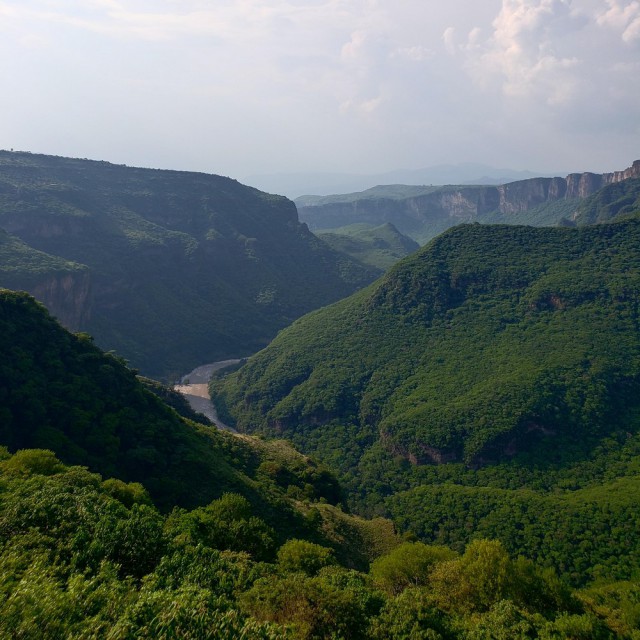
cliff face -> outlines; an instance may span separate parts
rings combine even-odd
[[[535,178],[518,181],[498,186],[470,186],[458,187],[446,186],[427,194],[402,198],[355,198],[348,202],[327,202],[327,198],[323,198],[323,204],[312,206],[298,206],[300,219],[308,224],[311,229],[328,229],[360,222],[378,225],[389,221],[402,232],[421,242],[425,242],[446,229],[461,222],[482,221],[520,223],[531,221],[518,219],[518,215],[549,203],[586,198],[607,185],[640,176],[640,159],[626,170],[603,174],[586,173],[571,174],[564,178]]]
[[[42,302],[64,327],[71,331],[77,331],[88,323],[91,317],[91,306],[90,302],[91,280],[90,274],[88,270],[79,273],[53,274],[34,286],[27,289],[34,297]]]
[[[36,249],[16,236],[0,228],[0,287],[8,289],[27,291],[46,305],[50,311],[68,330],[77,331],[88,321],[91,315],[91,280],[89,268],[82,264],[72,262]],[[28,217],[24,216],[21,224],[6,225],[11,228],[23,226]]]
[[[640,160],[637,160],[627,169],[610,173],[596,174],[590,172],[569,174],[566,178],[535,178],[511,183],[497,187],[500,194],[500,204],[499,211],[504,214],[518,213],[546,203],[552,201],[564,199],[582,199],[588,197],[604,187],[628,179],[640,177]]]
[[[587,173],[579,174],[571,174],[566,178],[567,186],[567,198],[586,198],[605,186],[633,178],[640,178],[640,159],[633,162],[632,166],[622,171],[618,171],[610,173],[600,174]]]

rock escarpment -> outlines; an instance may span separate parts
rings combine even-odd
[[[91,320],[91,277],[88,269],[74,273],[62,274],[53,274],[29,289],[29,293],[42,302],[59,321],[64,327],[72,331],[77,331]]]
[[[300,219],[308,224],[311,229],[328,229],[356,223],[379,224],[390,222],[402,232],[423,243],[450,227],[463,222],[479,221],[536,224],[536,219],[532,220],[521,215],[543,205],[563,201],[568,202],[586,198],[608,185],[626,180],[640,177],[640,160],[636,160],[628,169],[605,174],[585,173],[572,173],[565,177],[527,179],[498,186],[444,186],[420,195],[400,196],[400,186],[393,187],[394,197],[371,197],[370,193],[363,192],[363,198],[354,193],[350,198],[338,197],[333,203],[330,196],[315,205],[301,204],[298,208]],[[565,212],[559,212],[551,221],[555,223],[560,221]],[[548,224],[550,219],[545,219],[541,224]]]

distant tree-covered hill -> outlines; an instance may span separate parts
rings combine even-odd
[[[238,371],[212,384],[218,406],[243,430],[290,438],[307,452],[313,452],[341,474],[355,505],[369,513],[388,513],[426,539],[463,545],[477,531],[503,540],[514,553],[524,550],[582,581],[587,574],[629,576],[637,567],[637,486],[640,466],[640,217],[577,229],[476,225],[457,226],[396,265],[381,280],[345,300],[299,319]]]
[[[298,222],[295,206],[284,198],[266,194],[224,177],[195,173],[132,168],[107,163],[22,153],[0,152],[0,270],[0,286],[27,290],[46,303],[50,310],[72,329],[90,332],[102,347],[115,350],[148,375],[172,378],[202,363],[227,357],[246,355],[267,344],[279,329],[306,312],[345,296],[374,278],[376,271],[333,251]]]
[[[417,250],[419,246],[414,240],[402,234],[390,223],[386,223],[377,227],[364,224],[357,224],[339,228],[326,232],[319,230],[315,232],[319,237],[337,252],[343,253],[364,264],[380,270],[380,274],[402,258]]]

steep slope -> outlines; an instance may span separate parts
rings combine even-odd
[[[417,250],[419,246],[416,242],[401,233],[390,223],[386,223],[377,227],[361,224],[335,229],[330,232],[317,231],[316,234],[326,243],[337,252],[343,253],[364,264],[380,270],[380,274],[402,258]]]
[[[548,491],[587,486],[614,478],[637,475],[640,438],[640,297],[640,218],[579,229],[470,225],[453,228],[393,268],[383,279],[348,299],[300,319],[237,372],[213,385],[218,401],[241,429],[289,438],[339,471],[351,492],[352,501],[368,512],[393,513],[402,523],[428,537],[448,536],[454,542],[466,541],[473,529],[465,519],[475,508],[478,522],[507,500],[494,491],[520,488]],[[574,565],[573,551],[566,545],[552,557],[550,543],[567,539],[558,520],[544,535],[528,541],[530,552],[548,556],[550,563]],[[609,512],[606,498],[587,500],[603,530],[633,513],[637,500]],[[583,564],[592,568],[615,550],[630,558],[624,546],[628,530],[608,548],[595,544]],[[524,526],[523,513],[541,527],[536,515],[536,494],[526,494],[527,508],[514,511],[514,530]],[[517,536],[504,540],[517,553]],[[504,534],[494,519],[492,535]],[[462,493],[450,484],[475,487]],[[562,502],[547,502],[562,510]]]
[[[90,280],[89,270],[86,266],[59,258],[34,249],[17,238],[0,229],[0,281],[5,287],[15,289],[27,289],[48,307],[56,310],[60,321],[68,327],[77,327],[87,321]]]
[[[230,452],[247,465],[259,464],[257,450],[245,441],[184,420],[144,386],[118,357],[100,351],[86,334],[72,335],[65,330],[28,294],[0,290],[0,339],[3,356],[0,366],[0,443],[12,450],[35,447],[52,449],[65,463],[85,465],[96,472],[130,481],[143,482],[157,502],[164,506],[178,504],[191,505],[204,503],[234,487],[244,492],[255,492],[247,478],[243,477],[241,463],[237,469],[230,462]],[[331,501],[335,501],[338,489],[334,482]],[[327,489],[333,480],[327,475]]]
[[[208,361],[250,353],[265,345],[275,332],[306,311],[343,297],[374,277],[374,272],[342,255],[334,253],[298,222],[294,205],[284,198],[265,194],[225,177],[194,173],[131,168],[104,163],[19,153],[0,152],[0,227],[36,250],[84,267],[89,282],[71,303],[82,311],[75,314],[69,328],[90,332],[102,347],[114,349],[147,374],[169,378]],[[23,288],[37,295],[27,262],[22,281],[16,268],[11,280],[0,281],[0,285]],[[51,296],[43,299],[60,319],[69,318],[67,302]]]
[[[626,170],[603,174],[585,173],[570,174],[564,178],[532,178],[495,186],[426,186],[396,185],[380,186],[358,193],[320,197],[306,196],[296,199],[300,219],[314,229],[328,229],[356,223],[379,224],[390,221],[403,233],[423,244],[448,228],[460,223],[477,221],[490,223],[527,224],[538,226],[554,225],[573,219],[575,210],[581,200],[610,185],[640,177],[640,159]]]

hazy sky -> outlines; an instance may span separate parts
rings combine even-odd
[[[0,0],[0,148],[100,159],[132,165],[205,171],[240,178],[255,173],[318,171],[368,173],[446,163],[479,162],[512,169],[598,171],[622,169],[640,156],[640,0]]]

